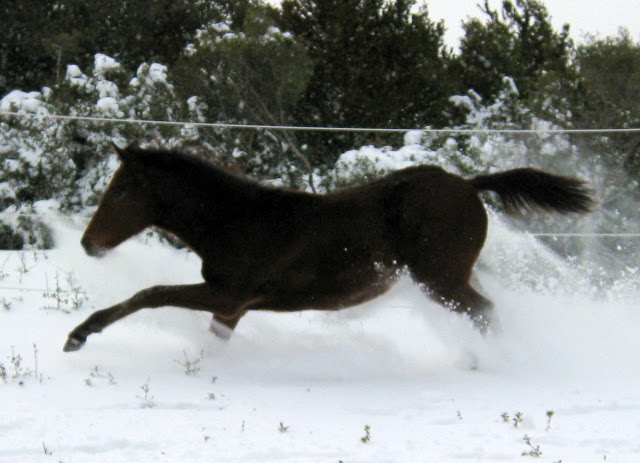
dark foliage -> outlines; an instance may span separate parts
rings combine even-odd
[[[320,126],[374,127],[411,127],[423,125],[440,126],[450,121],[448,115],[448,97],[458,89],[448,73],[448,58],[443,45],[444,24],[431,22],[425,8],[413,13],[414,1],[354,0],[284,0],[283,5],[283,27],[303,39],[313,64],[313,72],[303,99],[299,104],[297,118],[301,124]],[[314,163],[331,164],[340,152],[358,145],[376,141],[376,137],[348,134],[306,135],[305,141],[316,149],[311,156]]]
[[[492,100],[502,88],[502,80],[505,75],[515,80],[522,98],[526,99],[532,96],[539,87],[543,76],[550,73],[556,78],[564,78],[570,74],[570,58],[573,44],[569,37],[569,25],[565,24],[560,32],[554,30],[547,9],[540,0],[504,0],[500,11],[493,10],[485,0],[482,10],[486,16],[485,22],[479,19],[471,19],[463,24],[465,34],[461,42],[460,67],[463,86],[474,90],[484,98]]]
[[[89,2],[82,0],[32,0],[28,2],[2,2],[0,10],[3,20],[3,33],[0,42],[0,96],[12,89],[34,90],[39,89],[44,85],[59,82],[64,75],[66,64],[73,63],[85,67],[92,63],[94,54],[100,52],[114,57],[132,70],[143,62],[154,60],[167,64],[174,63],[196,30],[209,21],[222,18],[224,5],[213,2],[186,0],[157,0],[150,2],[139,0],[96,0]]]
[[[577,49],[576,63],[585,89],[585,97],[580,104],[580,110],[574,111],[573,121],[576,127],[584,128],[619,127],[623,128],[640,126],[640,60],[640,44],[634,42],[627,31],[621,30],[618,36],[603,38],[592,37]],[[589,138],[589,148],[595,152],[605,153],[610,163],[628,170],[636,177],[640,172],[640,139],[637,133],[611,134],[608,138]]]

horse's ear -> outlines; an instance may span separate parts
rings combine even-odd
[[[125,155],[123,155],[123,150],[114,143],[112,141],[111,145],[114,152],[117,156],[120,161],[123,162],[125,161]]]
[[[131,152],[128,148],[121,148],[114,143],[111,143],[113,151],[114,151],[120,161],[124,163],[125,162],[131,161],[133,160],[133,156]]]

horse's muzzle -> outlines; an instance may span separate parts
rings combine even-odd
[[[81,244],[88,255],[94,257],[102,257],[106,251],[103,247],[97,246],[95,244],[89,237],[85,235],[81,240]]]

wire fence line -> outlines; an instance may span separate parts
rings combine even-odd
[[[0,111],[0,116],[39,119],[97,122],[123,124],[140,125],[178,126],[193,128],[213,128],[236,129],[265,130],[279,130],[325,132],[359,132],[382,133],[404,133],[412,131],[418,131],[437,134],[456,134],[460,133],[479,134],[534,134],[538,133],[555,134],[595,134],[618,133],[640,133],[640,128],[608,128],[586,129],[543,128],[525,129],[484,129],[462,128],[378,128],[356,127],[330,127],[308,126],[269,125],[251,124],[193,122],[181,121],[170,121],[123,118],[115,118],[88,116],[76,116],[49,114],[43,114],[7,111]]]
[[[532,129],[489,129],[449,128],[444,129],[432,128],[382,128],[297,126],[221,123],[150,120],[143,119],[98,117],[92,116],[76,116],[8,111],[0,111],[0,116],[65,121],[81,121],[138,125],[178,126],[193,128],[197,127],[208,128],[265,130],[280,130],[330,132],[359,132],[382,133],[404,133],[414,131],[437,134],[456,134],[460,133],[479,134],[535,134],[539,133],[554,134],[595,134],[618,133],[640,133],[640,128],[609,128],[587,129],[540,128]],[[524,233],[527,235],[537,237],[601,237],[634,238],[640,237],[640,233],[565,233],[561,232],[539,233]],[[38,215],[20,213],[18,215]],[[19,289],[17,288],[0,288],[1,289]]]
[[[525,233],[527,235],[538,237],[609,237],[636,238],[640,237],[640,233]]]
[[[42,292],[44,293],[53,291],[51,289],[37,288],[26,287],[12,286],[0,286],[0,290],[16,291],[33,292]],[[68,290],[55,290],[55,292],[64,293],[71,293],[74,291]]]

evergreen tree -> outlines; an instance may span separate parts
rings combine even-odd
[[[447,97],[454,92],[448,74],[448,57],[443,48],[444,24],[431,22],[425,6],[412,13],[415,0],[285,0],[282,5],[284,27],[303,39],[313,64],[313,71],[305,96],[298,109],[298,120],[300,124],[320,126],[378,127],[410,127],[426,124],[438,126],[447,121]],[[307,142],[314,147],[313,159],[317,163],[332,163],[341,151],[372,139],[350,135],[323,134],[307,135]]]
[[[2,33],[0,33],[0,97],[14,88],[29,90],[39,89],[49,75],[50,71],[55,64],[55,60],[45,50],[45,40],[54,9],[54,5],[59,2],[53,0],[33,0],[29,2],[12,2],[6,1],[0,2],[0,17],[2,17]]]
[[[503,87],[503,77],[508,76],[515,80],[522,99],[529,99],[539,88],[545,76],[552,75],[554,79],[562,79],[571,75],[570,60],[573,44],[569,36],[569,25],[565,24],[559,32],[554,30],[547,9],[540,0],[504,0],[500,12],[491,9],[487,0],[482,8],[487,18],[485,23],[476,17],[463,23],[465,34],[461,42],[460,62],[462,79],[466,88],[472,89],[489,101],[495,98]]]
[[[581,106],[573,111],[573,122],[577,128],[625,128],[640,127],[640,108],[637,103],[640,99],[640,44],[634,42],[628,31],[623,29],[617,36],[603,38],[589,37],[586,43],[578,47],[576,61],[585,89],[586,95]],[[590,138],[592,149],[596,152],[605,154],[610,163],[620,164],[634,175],[640,174],[640,141],[637,134],[622,134],[611,135],[606,138]]]
[[[229,12],[225,21],[212,23],[198,31],[196,40],[188,46],[172,72],[179,93],[185,98],[196,97],[204,120],[231,123],[266,125],[290,125],[295,123],[293,113],[300,98],[306,88],[310,72],[310,63],[304,47],[289,33],[283,33],[276,25],[277,10],[259,1],[250,1]],[[257,176],[272,175],[274,166],[290,166],[289,171],[280,173],[294,187],[301,186],[301,174],[310,171],[310,165],[293,132],[281,130],[263,132],[247,131],[229,131],[203,133],[204,140],[213,146],[222,147],[227,154],[234,153],[234,160]],[[255,160],[256,152],[261,156],[260,163]]]
[[[105,53],[116,58],[133,72],[141,62],[158,61],[166,65],[175,62],[187,43],[198,28],[213,19],[221,17],[228,1],[217,2],[194,0],[157,0],[150,2],[143,0],[96,0],[89,2],[82,0],[33,0],[29,2],[2,2],[0,9],[3,19],[4,30],[0,40],[0,96],[15,88],[26,90],[40,89],[43,85],[59,82],[64,76],[66,63],[74,63],[84,67],[91,64],[96,53]]]

